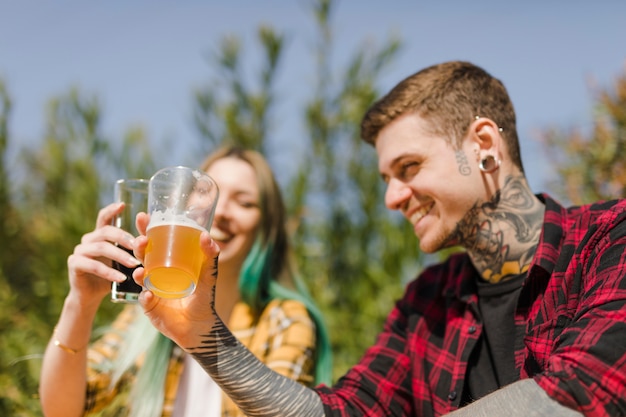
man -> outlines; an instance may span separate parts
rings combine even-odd
[[[546,195],[532,195],[521,162],[513,106],[502,83],[477,66],[464,62],[449,62],[424,69],[401,82],[367,112],[362,123],[362,138],[376,148],[381,176],[386,183],[385,205],[404,214],[419,240],[421,250],[430,253],[453,246],[462,246],[466,251],[426,270],[411,284],[390,314],[376,343],[351,370],[333,386],[309,390],[268,371],[240,346],[215,314],[204,307],[211,296],[213,266],[207,263],[201,285],[193,296],[179,303],[159,299],[144,291],[140,300],[153,324],[192,355],[249,416],[514,416],[626,416],[626,199],[566,210]],[[206,234],[202,244],[207,256],[215,256],[217,251]],[[146,238],[138,238],[136,251],[141,256]]]

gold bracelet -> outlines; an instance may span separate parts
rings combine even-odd
[[[74,355],[80,351],[84,349],[85,348],[75,349],[71,348],[63,344],[57,339],[55,338],[53,342],[54,346],[55,346],[70,354]],[[57,329],[55,327],[53,335],[57,335],[56,334]]]

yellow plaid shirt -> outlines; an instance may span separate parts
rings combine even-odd
[[[292,300],[272,300],[259,316],[253,316],[249,307],[242,302],[236,305],[230,320],[229,327],[235,336],[258,358],[270,368],[301,383],[311,386],[314,380],[315,326],[303,304]],[[140,357],[131,372],[124,374],[113,390],[109,389],[112,374],[101,369],[116,357],[121,340],[119,334],[131,324],[139,310],[134,306],[127,306],[120,314],[112,325],[112,329],[96,341],[90,348],[88,354],[88,380],[85,416],[94,415],[123,417],[128,415],[127,398],[135,378],[136,370],[141,366],[143,357]],[[168,367],[165,385],[165,396],[162,417],[168,417],[172,415],[175,399],[184,364],[184,352],[178,346],[174,346]],[[222,393],[222,417],[245,416],[226,395]]]

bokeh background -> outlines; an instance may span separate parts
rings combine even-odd
[[[270,25],[286,35],[285,54],[280,65],[276,86],[279,99],[271,139],[276,145],[273,154],[293,170],[293,162],[307,152],[298,137],[304,134],[302,116],[296,111],[310,93],[315,75],[314,43],[319,42],[309,0],[161,1],[101,1],[2,1],[0,17],[0,70],[15,102],[10,128],[17,141],[11,148],[34,142],[43,134],[45,104],[51,97],[64,93],[71,86],[78,86],[86,92],[98,95],[103,111],[102,130],[119,137],[130,125],[143,125],[155,147],[162,138],[173,138],[178,144],[167,152],[166,163],[198,161],[193,152],[199,138],[193,124],[192,92],[215,74],[209,57],[223,36],[232,35],[241,38],[244,51],[241,74],[252,78],[261,57],[255,38],[260,24]],[[478,63],[506,83],[518,111],[520,135],[525,142],[523,149],[531,185],[538,190],[551,170],[535,142],[536,131],[550,125],[588,127],[592,116],[592,85],[608,85],[625,68],[624,55],[626,3],[619,0],[582,1],[532,0],[521,2],[448,0],[444,1],[400,0],[385,2],[370,0],[337,0],[331,16],[333,45],[330,55],[334,71],[339,71],[362,45],[382,46],[392,35],[404,41],[401,50],[380,75],[377,86],[384,92],[399,80],[425,66],[445,60],[462,59]]]
[[[403,78],[428,65],[447,60],[470,60],[504,81],[516,106],[524,163],[532,189],[551,192],[566,204],[626,196],[626,24],[626,2],[615,0],[561,0],[510,2],[491,0],[462,1],[284,0],[83,2],[0,1],[0,336],[0,416],[40,416],[36,388],[41,357],[68,288],[65,261],[82,235],[93,228],[98,207],[112,200],[112,182],[119,177],[148,176],[164,165],[198,165],[208,151],[227,141],[259,149],[268,157],[281,183],[290,212],[290,228],[301,273],[328,320],[335,353],[335,377],[340,376],[372,342],[405,283],[438,257],[420,254],[409,227],[382,206],[382,185],[377,174],[374,151],[358,139],[358,125],[365,108]],[[119,312],[119,306],[104,302],[97,323],[104,326]]]

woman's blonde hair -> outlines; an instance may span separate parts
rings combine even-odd
[[[329,336],[321,314],[298,275],[293,262],[286,225],[287,221],[286,210],[280,189],[272,170],[265,158],[259,153],[253,150],[232,146],[221,148],[209,155],[200,167],[205,171],[217,160],[225,158],[234,158],[248,163],[254,170],[260,195],[261,227],[255,243],[245,261],[239,279],[239,287],[242,300],[259,313],[273,299],[293,299],[302,302],[306,307],[316,326],[316,343],[315,382],[329,383],[331,379],[332,366]]]

